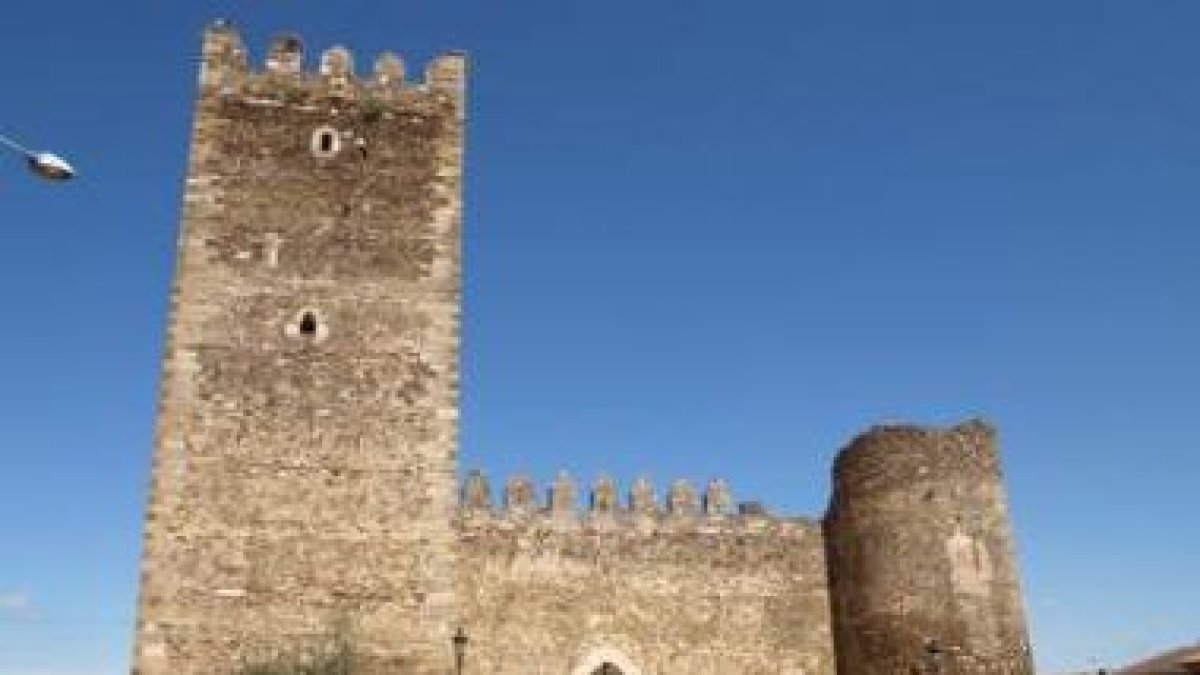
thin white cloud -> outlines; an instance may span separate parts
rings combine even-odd
[[[28,591],[21,589],[0,589],[0,620],[8,623],[17,622],[22,623],[39,620],[42,611],[35,603]],[[0,675],[7,675],[1,671]]]
[[[1041,607],[1057,609],[1066,605],[1060,598],[1049,596],[1033,597],[1032,604]]]
[[[113,675],[119,671],[113,670],[74,670],[70,669],[62,670],[58,669],[40,670],[30,670],[24,669],[20,671],[9,671],[0,666],[0,675]]]
[[[29,594],[24,591],[0,591],[0,612],[23,614],[32,610],[33,606]]]

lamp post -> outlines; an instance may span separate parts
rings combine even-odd
[[[452,638],[455,660],[455,671],[456,675],[462,675],[465,658],[466,650],[469,643],[469,639],[462,626],[459,626]]]
[[[75,176],[75,170],[69,163],[57,155],[44,151],[33,151],[0,134],[0,144],[24,157],[31,172],[45,179],[60,181],[69,179]]]
[[[930,638],[925,641],[924,649],[926,662],[928,668],[928,672],[934,675],[940,675],[941,671],[941,663],[944,650],[935,639]]]

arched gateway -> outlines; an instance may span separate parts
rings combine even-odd
[[[642,675],[642,671],[633,664],[628,657],[619,651],[608,647],[602,647],[590,650],[578,661],[578,665],[572,670],[571,675]]]

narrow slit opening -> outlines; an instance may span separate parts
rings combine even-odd
[[[317,330],[317,324],[316,317],[310,312],[306,312],[302,317],[299,326],[299,331],[301,335],[311,336],[316,334]]]

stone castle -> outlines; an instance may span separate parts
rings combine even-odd
[[[379,57],[370,76],[356,75],[351,53],[338,47],[321,54],[319,72],[306,72],[299,40],[279,37],[269,48],[265,68],[253,68],[237,32],[220,22],[205,32],[161,386],[133,660],[138,675],[235,674],[257,659],[306,648],[335,628],[350,631],[364,673],[552,675],[905,675],[913,673],[1029,675],[1033,672],[993,430],[977,420],[946,429],[886,425],[863,433],[838,454],[829,509],[822,519],[772,516],[755,503],[735,505],[725,482],[671,484],[660,501],[652,484],[639,479],[623,500],[613,480],[597,480],[583,509],[574,483],[563,474],[542,502],[528,479],[510,479],[496,495],[480,473],[458,479],[457,449],[461,194],[466,61],[461,53],[439,55],[416,82],[393,54]]]

